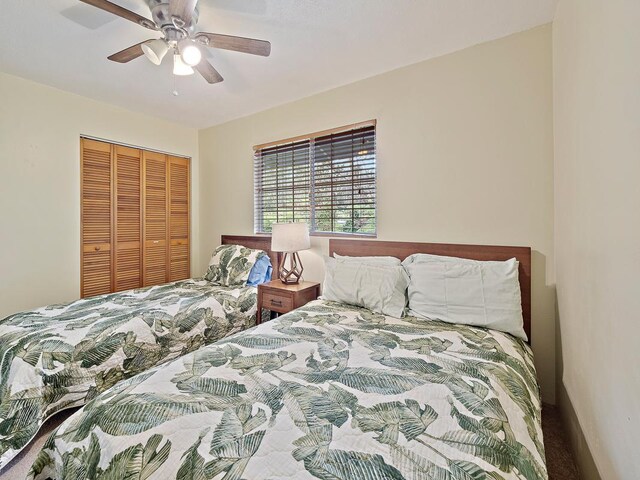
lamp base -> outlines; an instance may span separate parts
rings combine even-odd
[[[285,284],[295,284],[299,283],[303,270],[302,262],[297,252],[291,253],[284,253],[279,269],[279,279]],[[286,268],[287,257],[289,257],[290,266]]]

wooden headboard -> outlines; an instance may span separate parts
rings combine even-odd
[[[357,240],[329,239],[329,255],[364,256],[393,256],[402,260],[414,253],[422,253],[463,258],[484,261],[504,261],[515,257],[519,262],[519,278],[524,326],[525,332],[531,344],[531,247],[498,246],[468,245],[421,243]]]
[[[277,271],[279,263],[279,253],[273,252],[271,250],[271,236],[248,236],[226,235],[221,235],[221,244],[232,244],[245,246],[246,248],[259,249],[266,251],[271,259],[273,270],[272,275],[272,279],[277,279]]]

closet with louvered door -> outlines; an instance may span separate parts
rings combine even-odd
[[[142,203],[141,189],[142,185],[142,150],[116,145],[114,145],[114,197],[114,236],[115,240],[114,259],[114,291],[119,291],[142,287]]]
[[[112,148],[111,144],[85,139],[81,139],[81,296],[85,297],[108,293],[112,291],[112,182]]]
[[[190,194],[189,189],[190,182],[189,159],[169,156],[169,233],[169,247],[168,251],[169,273],[169,281],[175,281],[190,278],[190,267],[189,214],[190,210],[189,205]]]
[[[143,262],[142,273],[144,287],[168,282],[168,249],[167,245],[168,231],[168,200],[167,177],[167,156],[159,153],[144,151],[143,156]]]
[[[85,297],[148,286],[189,278],[190,268],[190,159],[91,139],[81,138],[81,296]]]

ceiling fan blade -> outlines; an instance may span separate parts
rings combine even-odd
[[[107,0],[79,0],[85,3],[91,5],[113,14],[131,21],[151,30],[158,30],[158,29],[154,22],[144,17],[111,2]]]
[[[213,84],[218,83],[223,81],[223,78],[220,74],[208,61],[203,58],[197,65],[193,67],[203,76],[208,83]]]
[[[195,39],[200,41],[209,47],[230,50],[268,57],[271,51],[271,42],[242,37],[233,36],[202,32],[195,34]]]
[[[142,42],[114,54],[108,57],[109,60],[120,63],[126,63],[139,57],[143,55],[144,53],[141,47],[141,45],[146,42]]]
[[[185,26],[190,24],[198,2],[198,0],[169,0],[169,11],[171,16],[180,18],[184,22]]]

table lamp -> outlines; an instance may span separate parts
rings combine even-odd
[[[285,284],[295,284],[299,283],[303,270],[302,262],[297,252],[301,250],[305,250],[310,248],[310,240],[308,226],[306,223],[276,223],[272,225],[272,233],[271,250],[275,252],[283,252],[284,255],[279,265],[278,272],[279,279]],[[287,266],[287,259],[289,264]]]

